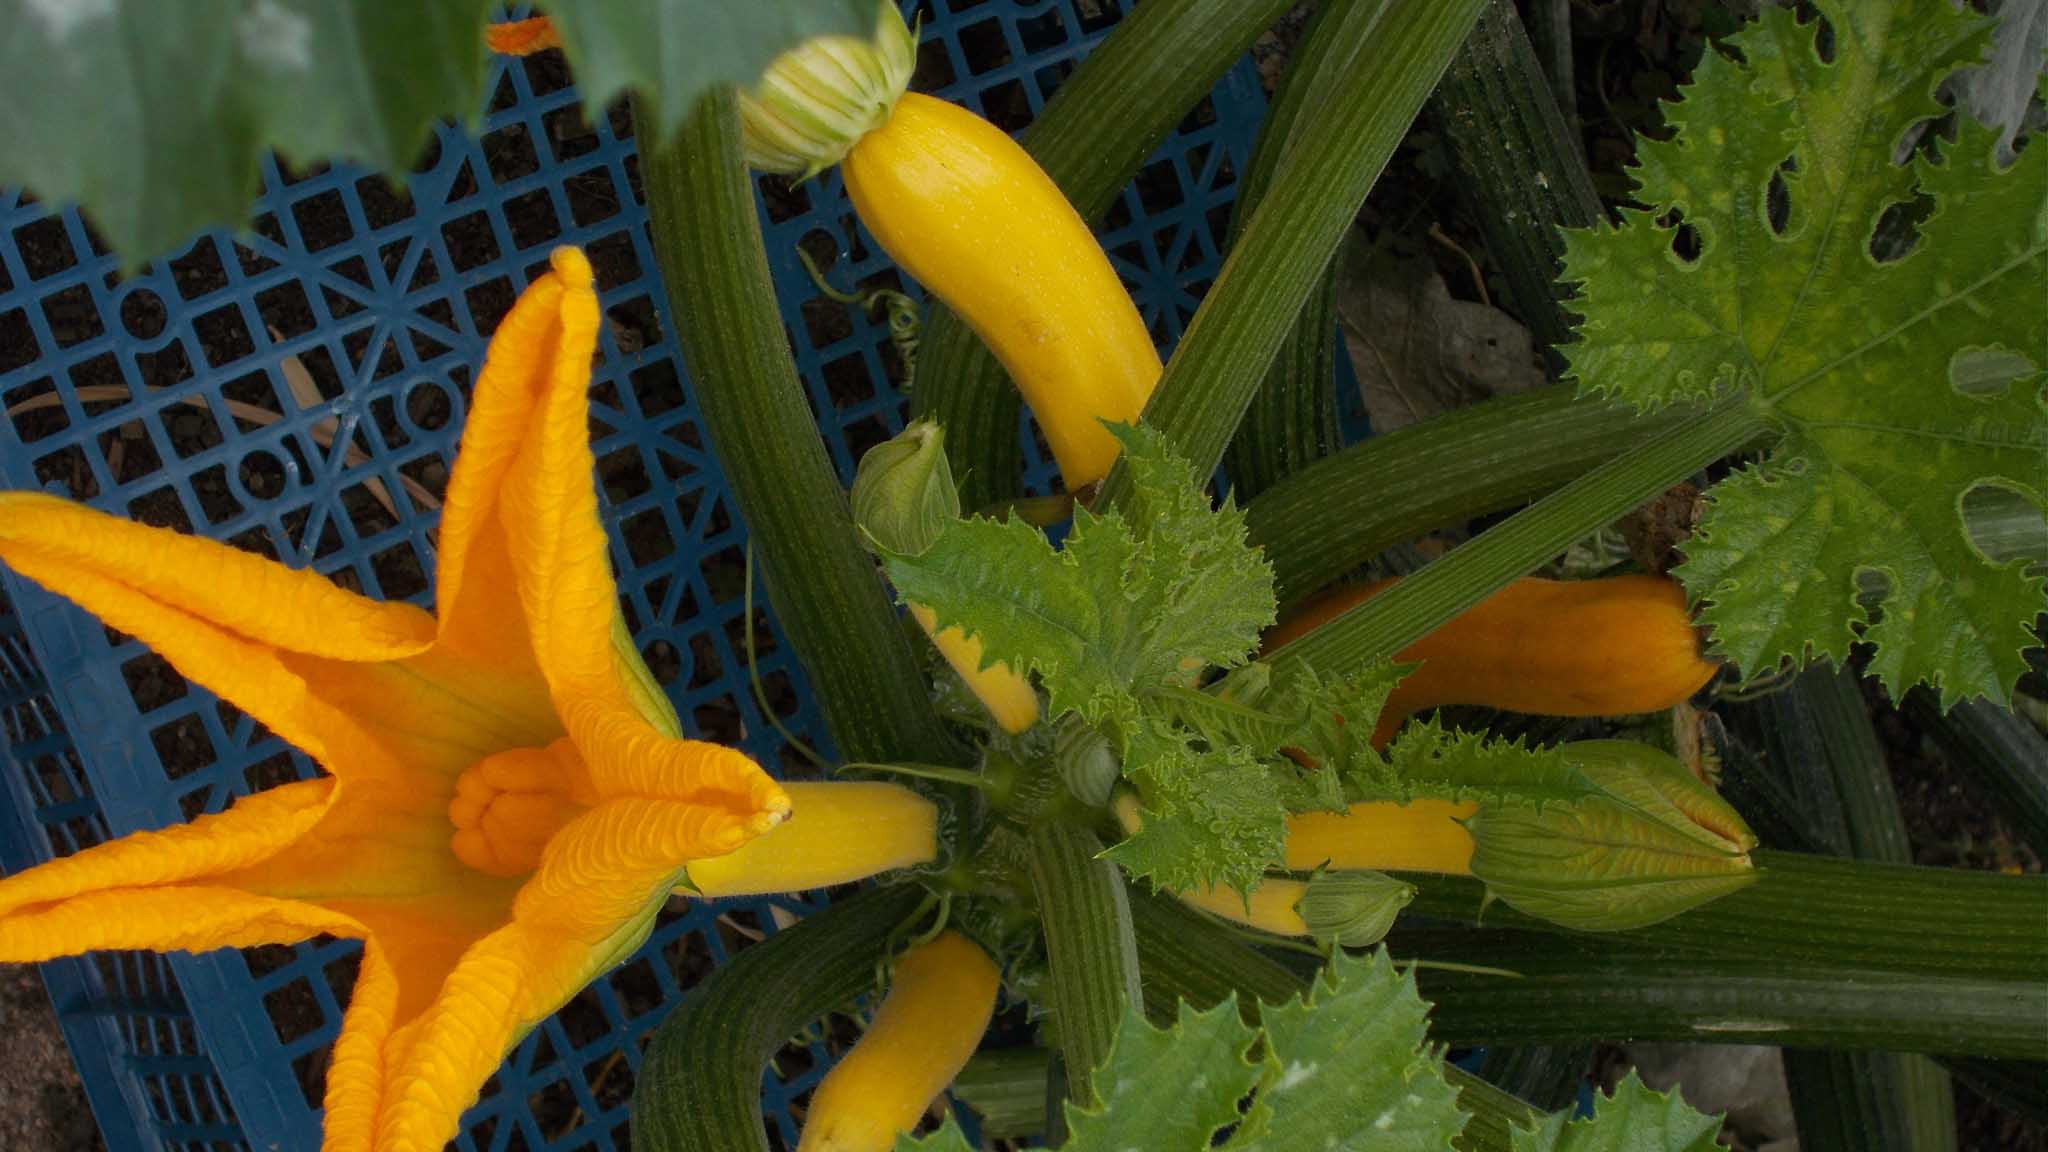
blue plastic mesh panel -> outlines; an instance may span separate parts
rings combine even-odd
[[[135,519],[231,541],[379,596],[428,602],[436,510],[473,375],[491,331],[555,244],[578,243],[593,255],[608,319],[593,394],[594,448],[622,597],[635,636],[693,734],[742,745],[772,764],[786,752],[745,689],[740,526],[700,429],[689,383],[669,331],[622,111],[588,122],[556,56],[494,66],[493,97],[479,137],[445,128],[404,192],[346,166],[296,176],[271,165],[250,235],[203,234],[183,253],[124,280],[78,219],[0,190],[0,487],[53,490]],[[11,871],[125,833],[220,810],[240,794],[312,773],[302,757],[140,646],[8,572],[0,575],[0,864]],[[45,965],[45,978],[112,1149],[314,1149],[325,1060],[354,976],[355,945],[326,941],[290,948],[175,956],[103,955]],[[700,976],[775,923],[763,903],[674,904],[645,948],[521,1044],[466,1119],[465,1152],[626,1151],[626,1105],[646,1032]],[[863,450],[901,428],[903,408],[885,324],[819,297],[795,256],[803,243],[841,287],[901,283],[855,220],[835,173],[796,189],[764,183],[763,220],[786,323],[833,458],[846,477]],[[1163,345],[1176,340],[1216,269],[1234,184],[1263,106],[1256,76],[1240,65],[1157,153],[1108,217],[1103,238]],[[1122,8],[1116,0],[938,0],[925,6],[919,82],[1013,129],[1026,123]],[[816,744],[824,741],[806,686],[763,608],[761,672],[784,723]],[[788,1104],[813,1084],[824,1050],[793,1053],[764,1089],[771,1131],[794,1144]],[[1050,472],[1027,427],[1020,431],[1035,484]]]

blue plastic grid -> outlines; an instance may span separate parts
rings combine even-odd
[[[604,509],[629,625],[692,733],[739,744],[772,764],[786,751],[745,690],[738,554],[745,538],[700,431],[653,260],[623,113],[586,118],[557,58],[494,64],[492,101],[478,137],[447,127],[402,194],[357,168],[334,167],[300,179],[270,165],[253,235],[205,234],[183,253],[124,280],[77,218],[0,193],[0,486],[52,490],[145,521],[232,541],[382,596],[428,601],[435,510],[471,380],[491,330],[554,244],[579,243],[592,253],[608,318],[592,401]],[[320,1077],[353,973],[354,944],[322,942],[245,954],[103,955],[46,964],[44,975],[111,1149],[314,1149]],[[301,755],[60,598],[0,573],[0,735],[6,740],[0,863],[11,871],[116,835],[222,809],[237,795],[312,772]],[[762,901],[676,904],[641,951],[521,1044],[465,1121],[464,1152],[626,1152],[626,1104],[643,1039],[689,981],[776,922]],[[820,297],[796,257],[799,243],[830,259],[834,283],[899,286],[888,262],[860,230],[835,173],[798,188],[764,184],[763,226],[798,363],[843,478],[865,448],[902,427],[885,325]],[[1111,214],[1103,238],[1162,345],[1176,340],[1215,271],[1235,184],[1264,102],[1249,63],[1236,67],[1151,161]],[[918,82],[1015,129],[1037,114],[1055,86],[1122,12],[1121,0],[935,0],[925,6]],[[824,739],[805,684],[763,608],[761,671],[786,725],[816,744]],[[772,1132],[794,1145],[789,1103],[810,1087],[826,1054],[815,1047],[769,1078],[763,1097]],[[1050,474],[1026,426],[1019,431],[1034,484]]]

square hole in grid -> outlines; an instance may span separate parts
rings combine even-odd
[[[188,483],[199,505],[201,515],[207,524],[218,526],[234,521],[243,515],[247,510],[228,483],[226,465],[212,464],[192,474]]]
[[[1029,95],[1022,80],[1010,78],[982,91],[978,97],[983,117],[1007,133],[1018,132],[1031,123],[1034,117]]]
[[[228,286],[229,278],[215,239],[209,236],[201,238],[188,250],[170,261],[171,278],[182,298],[189,301],[220,291]]]
[[[354,228],[348,217],[346,202],[338,189],[329,189],[309,196],[293,199],[291,213],[306,252],[317,252],[332,248],[353,238]]]
[[[56,492],[78,500],[90,500],[100,495],[100,485],[84,447],[69,443],[35,459],[33,466],[35,487]]]
[[[1012,61],[1012,55],[999,18],[991,17],[957,30],[956,37],[971,73],[981,75],[997,70]]]
[[[464,304],[471,316],[478,335],[486,337],[491,335],[509,312],[516,298],[516,293],[510,277],[499,276],[464,289]]]
[[[257,292],[255,298],[257,312],[268,334],[274,339],[288,339],[312,332],[318,324],[306,290],[297,280],[287,280]]]
[[[641,451],[631,444],[605,454],[596,461],[599,483],[608,501],[615,505],[624,503],[652,491],[653,482]]]
[[[485,135],[480,142],[487,167],[494,181],[501,184],[512,182],[540,171],[541,163],[537,149],[525,123],[515,120]]]
[[[61,215],[45,215],[14,229],[13,239],[29,277],[34,280],[40,280],[56,275],[77,265],[78,257]]]
[[[676,553],[676,542],[662,508],[654,508],[636,514],[625,519],[620,525],[619,531],[624,540],[629,560],[635,568],[649,567]]]
[[[413,202],[409,192],[382,174],[373,174],[357,178],[354,188],[367,225],[373,230],[381,230],[410,220],[415,214]]]
[[[587,227],[618,216],[622,206],[619,190],[608,167],[596,166],[567,177],[562,184],[573,222],[579,227]]]
[[[605,310],[609,328],[622,353],[629,355],[660,343],[662,334],[658,311],[651,295],[643,291],[612,303]]]
[[[542,114],[543,139],[555,162],[559,163],[585,156],[597,150],[601,145],[600,138],[584,117],[582,104],[578,100]]]
[[[31,444],[65,430],[71,422],[53,378],[43,377],[0,391],[0,402],[13,426],[15,434],[24,444]]]
[[[41,349],[25,309],[15,308],[0,312],[0,373],[9,373],[35,362],[41,357]]]
[[[501,253],[487,213],[480,210],[443,223],[440,229],[444,245],[457,273],[465,272],[497,260]]]
[[[180,459],[190,458],[224,443],[224,436],[209,404],[203,394],[189,397],[191,402],[175,404],[161,410],[160,417],[163,430],[173,452]],[[154,451],[145,435],[135,435],[136,448],[145,449],[152,458]],[[138,422],[135,426],[139,434],[141,427]]]
[[[192,323],[203,355],[209,364],[218,368],[253,355],[255,348],[247,323],[237,304],[228,303],[195,318]]]
[[[50,333],[60,348],[69,348],[101,336],[106,331],[90,288],[83,284],[75,284],[42,298],[41,307]]]
[[[122,675],[128,691],[138,711],[145,716],[186,697],[188,690],[187,683],[164,658],[153,651],[146,650],[122,664]]]
[[[501,207],[514,247],[522,251],[538,248],[560,238],[562,231],[549,190],[541,188],[505,200]]]
[[[263,1004],[279,1042],[288,1045],[319,1032],[328,1025],[327,1014],[308,976],[299,976],[263,994]]]

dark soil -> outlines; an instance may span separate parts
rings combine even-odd
[[[100,1152],[104,1147],[42,981],[32,966],[0,965],[0,1147],[13,1152]]]

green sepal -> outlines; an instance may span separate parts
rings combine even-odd
[[[891,552],[914,555],[924,552],[960,515],[960,502],[944,446],[944,430],[930,421],[915,421],[894,437],[870,449],[860,460],[852,489],[851,504],[855,524],[861,529],[865,542]]]
[[[1341,872],[1318,872],[1307,881],[1306,890],[1295,909],[1318,942],[1349,948],[1364,948],[1378,943],[1391,928],[1397,917],[1415,898],[1416,887],[1376,871],[1349,871]]]
[[[1616,740],[1563,746],[1564,758],[1600,786],[1603,794],[1572,803],[1540,806],[1485,804],[1464,824],[1474,841],[1471,874],[1485,882],[1489,894],[1530,915],[1581,931],[1618,931],[1656,923],[1752,883],[1758,876],[1748,854],[1757,841],[1739,816],[1676,759],[1651,747]]]

